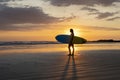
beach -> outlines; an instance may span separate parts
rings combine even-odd
[[[89,44],[83,44],[75,45],[75,55],[73,56],[67,56],[68,54],[67,44],[49,44],[29,45],[4,45],[0,46],[0,80],[120,80],[120,43],[91,43]]]

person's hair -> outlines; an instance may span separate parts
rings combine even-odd
[[[73,33],[73,29],[69,29],[71,30],[69,31]]]

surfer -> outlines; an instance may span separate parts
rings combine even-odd
[[[74,37],[74,33],[73,29],[70,29],[70,34],[71,32],[70,39],[68,46],[69,51],[69,55],[74,55],[74,45],[73,41]],[[71,49],[72,47],[72,51]]]

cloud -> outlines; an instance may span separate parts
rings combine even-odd
[[[12,0],[0,0],[0,2],[7,2]]]
[[[85,30],[87,32],[94,31],[98,30],[96,31],[120,31],[120,28],[116,27],[110,27],[98,26],[86,26],[82,25],[84,26],[79,28],[82,29],[84,31]]]
[[[105,19],[113,16],[119,13],[120,12],[100,12],[99,10],[92,8],[88,7],[84,7],[80,10],[85,10],[89,12],[88,15],[97,15],[96,18],[99,19]],[[108,19],[108,21],[118,19],[118,17],[112,19]]]
[[[95,13],[99,15],[95,18],[102,19],[107,18],[115,15],[117,13],[104,12],[106,13],[97,12],[99,13]]]
[[[106,30],[110,31],[114,31],[112,30],[116,31],[120,30],[120,28],[107,27],[102,27],[98,26],[100,27],[96,26],[90,26],[96,30],[105,30],[106,32]]]
[[[58,18],[52,17],[47,14],[46,15],[43,11],[33,7],[29,8],[13,8],[8,7],[4,8],[4,9],[0,11],[0,24],[5,24],[3,23],[7,24],[5,23],[10,24],[25,23],[50,23],[58,20]]]
[[[53,23],[61,21],[59,20],[61,19],[50,16],[49,15],[44,13],[42,10],[43,9],[38,9],[34,7],[26,8],[13,8],[5,6],[3,6],[0,10],[0,30],[5,30],[5,29],[9,30],[18,28],[12,25],[15,24],[25,24],[29,23],[34,24],[46,24]]]
[[[0,27],[0,31],[28,31],[28,30],[30,31],[33,30],[31,31],[35,30],[42,29],[46,27],[48,27],[48,25],[44,24],[13,24],[11,25],[5,25]]]
[[[108,21],[112,21],[118,19],[120,19],[120,17],[115,17],[107,19]]]
[[[120,0],[44,0],[46,1],[50,1],[52,5],[59,6],[63,6],[76,5],[84,5],[91,6],[98,5],[109,6],[113,4],[115,2],[120,2]]]
[[[21,0],[0,0],[0,2],[4,2],[13,1],[23,1]]]
[[[98,10],[93,8],[88,7],[84,7],[80,10],[86,10],[90,12],[98,12]]]

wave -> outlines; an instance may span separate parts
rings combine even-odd
[[[65,44],[63,43],[58,42],[54,41],[0,41],[0,46],[4,46],[15,45],[34,45],[47,44]],[[89,41],[85,44],[107,44],[105,42],[95,42]],[[113,42],[111,43],[112,42],[107,42],[108,45],[109,43],[111,44],[113,43],[116,44],[114,43],[118,44],[120,42]]]
[[[32,45],[45,44],[61,44],[59,42],[51,41],[11,41],[9,42],[0,42],[0,46],[9,45]]]

